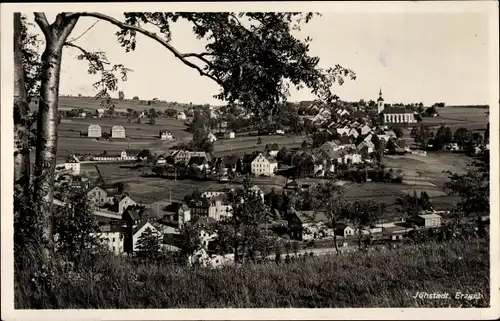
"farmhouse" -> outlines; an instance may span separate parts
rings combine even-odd
[[[108,203],[107,192],[102,188],[98,186],[95,186],[95,187],[88,191],[87,193],[87,197],[91,205],[99,207],[101,207]]]
[[[349,237],[355,235],[355,230],[351,225],[347,224],[340,223],[336,225],[334,233],[339,236],[345,237]]]
[[[125,129],[123,126],[119,125],[116,125],[112,127],[111,132],[111,137],[114,138],[124,138],[126,137],[125,133]]]
[[[234,172],[241,172],[242,168],[242,163],[241,158],[235,155],[227,155],[229,156],[224,156],[215,160],[214,165],[215,168],[221,168]]]
[[[277,161],[270,157],[269,158],[269,159],[265,157],[262,153],[259,153],[251,163],[251,173],[255,175],[256,176],[264,175],[265,176],[273,176],[275,173],[277,169],[278,165],[277,166]]]
[[[90,124],[88,128],[88,137],[100,137],[102,136],[102,132],[101,127],[97,124]]]
[[[102,239],[104,243],[108,245],[110,251],[118,255],[124,253],[124,235],[127,229],[121,226],[113,225],[104,225],[99,227],[99,232],[95,233],[91,233],[92,236],[96,236]]]
[[[186,120],[186,114],[183,112],[179,112],[177,116],[177,119],[180,120]]]
[[[73,175],[80,175],[81,171],[80,163],[79,159],[75,156],[73,155],[69,155],[64,164],[64,169],[68,171]]]
[[[381,123],[387,125],[395,125],[399,124],[404,125],[412,124],[417,122],[412,111],[405,108],[395,107],[391,107],[385,108],[384,100],[382,97],[382,92],[380,89],[379,97],[377,101],[377,105],[378,113]]]
[[[414,223],[418,226],[429,227],[439,227],[441,224],[441,216],[437,214],[433,213],[424,213],[407,219],[408,222]]]
[[[174,139],[172,133],[166,130],[163,130],[159,131],[159,134],[160,140],[170,140]]]
[[[332,234],[332,230],[327,228],[328,219],[323,212],[307,211],[298,211],[293,208],[291,208],[287,215],[288,224],[290,233],[290,237],[297,240],[308,240],[315,239]]]

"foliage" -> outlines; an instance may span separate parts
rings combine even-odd
[[[273,218],[268,208],[266,207],[259,194],[252,190],[252,182],[247,176],[243,183],[242,189],[229,194],[228,199],[231,205],[231,215],[223,219],[218,229],[220,247],[226,249],[230,248],[235,256],[235,261],[239,261],[241,256],[241,260],[244,264],[247,257],[253,258],[258,250],[258,244],[261,239],[268,237],[266,225],[272,222]]]
[[[345,213],[349,220],[353,225],[357,235],[358,239],[358,246],[360,250],[364,234],[363,231],[366,228],[370,228],[372,224],[376,222],[379,210],[379,206],[374,201],[368,200],[363,200],[361,201],[356,201],[347,205],[345,209]],[[367,240],[370,241],[370,239]]]
[[[160,234],[149,227],[147,227],[139,237],[136,244],[136,250],[139,255],[149,257],[154,257],[158,255],[160,250],[160,244],[162,237]]]
[[[123,91],[119,91],[118,94],[120,100],[123,100],[125,97],[125,95]]]
[[[414,190],[413,195],[407,194],[403,196],[398,198],[394,203],[399,206],[399,211],[406,216],[417,215],[422,211],[432,210],[432,204],[428,195],[424,190],[421,193],[419,198]]]
[[[450,195],[458,195],[461,199],[456,206],[456,211],[460,214],[466,216],[470,216],[488,214],[490,213],[490,202],[489,198],[490,190],[490,178],[489,159],[485,157],[484,161],[478,161],[468,164],[467,169],[465,173],[454,173],[450,171],[445,171],[449,176],[449,181],[445,183],[444,187]]]
[[[289,84],[299,88],[305,86],[311,88],[312,92],[324,101],[332,101],[336,96],[330,92],[334,83],[342,84],[345,77],[356,78],[353,72],[338,65],[325,69],[318,68],[319,58],[308,55],[310,38],[303,41],[292,35],[292,30],[300,29],[300,24],[313,18],[314,14],[257,12],[235,13],[228,12],[220,13],[146,13],[125,13],[125,23],[136,28],[123,28],[117,33],[119,42],[127,51],[136,49],[136,33],[140,33],[143,25],[158,27],[158,36],[151,37],[165,45],[171,38],[171,24],[183,19],[193,25],[193,32],[199,38],[208,41],[205,52],[184,54],[169,46],[170,51],[188,66],[197,70],[200,74],[213,80],[221,86],[221,92],[215,97],[244,107],[249,112],[262,119],[276,114],[278,104],[286,101]],[[115,24],[124,27],[121,23]]]
[[[156,123],[156,119],[153,117],[151,117],[150,119],[149,117],[148,124],[153,125],[157,124]]]
[[[33,283],[30,269],[16,270],[14,299],[16,309],[122,309],[211,308],[327,308],[433,307],[437,308],[460,307],[488,307],[490,302],[490,256],[488,239],[474,239],[469,241],[455,240],[446,242],[410,245],[392,250],[376,251],[365,253],[349,253],[336,257],[301,257],[286,264],[277,265],[273,262],[258,265],[232,266],[215,269],[174,266],[166,267],[164,263],[144,260],[134,262],[125,257],[109,256],[85,266],[70,271],[56,268],[51,282],[55,287],[39,287],[38,279]],[[472,293],[479,292],[483,297],[477,300],[425,300],[415,299],[409,294],[421,291],[423,287],[430,293],[454,293],[469,289]]]
[[[98,225],[88,205],[88,201],[85,193],[77,193],[66,195],[65,202],[70,205],[62,208],[58,211],[58,216],[55,220],[55,244],[56,252],[60,253],[72,261],[78,262],[81,256],[85,254],[94,254],[102,249],[102,241],[97,234],[99,231]]]

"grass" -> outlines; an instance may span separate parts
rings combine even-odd
[[[488,121],[487,109],[483,109],[462,107],[449,107],[445,108],[438,108],[437,110],[440,116],[434,117],[423,117],[423,123],[430,126],[439,126],[444,123],[454,131],[458,128],[463,127],[467,128],[470,130],[484,130]]]
[[[242,136],[231,139],[227,139],[219,140],[214,143],[214,154],[217,156],[221,156],[235,154],[240,156],[246,153],[250,153],[255,150],[264,151],[266,144],[276,143],[280,149],[285,145],[288,149],[300,147],[305,137],[296,135],[290,136],[281,136],[277,135],[267,136],[261,136],[261,144],[257,145],[258,136]]]
[[[191,139],[192,135],[185,131],[186,127],[179,119],[157,118],[155,125],[150,125],[146,123],[139,124],[134,122],[128,123],[126,119],[120,118],[105,119],[101,118],[91,119],[75,119],[67,119],[59,124],[59,134],[57,160],[61,163],[70,153],[100,153],[106,150],[108,154],[119,153],[130,146],[131,149],[150,149],[154,152],[164,151],[181,141]],[[80,137],[80,131],[87,132],[89,124],[98,124],[102,127],[102,132],[109,132],[114,125],[121,125],[125,127],[126,135],[131,139],[115,139],[111,142],[101,141],[86,137]],[[163,129],[168,130],[172,132],[176,140],[172,141],[161,141],[157,138],[158,132]]]
[[[489,307],[490,286],[489,281],[489,251],[488,240],[476,239],[468,242],[456,241],[409,246],[383,252],[353,253],[337,256],[312,257],[304,261],[294,261],[288,264],[277,265],[272,263],[215,269],[179,267],[156,263],[139,262],[134,265],[125,258],[114,257],[107,260],[96,260],[92,266],[83,266],[80,273],[54,272],[52,283],[56,285],[52,290],[37,289],[31,281],[31,271],[19,271],[15,280],[15,309],[104,308],[108,309],[133,308],[315,308],[422,307]],[[416,292],[438,293],[450,293],[451,299],[446,300],[414,299]],[[482,299],[468,301],[453,299],[456,292],[482,294]]]

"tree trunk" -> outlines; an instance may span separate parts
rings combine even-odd
[[[34,190],[35,209],[43,219],[42,226],[43,230],[42,239],[43,246],[49,253],[53,251],[53,227],[52,212],[54,185],[54,175],[57,149],[58,129],[58,99],[63,45],[77,22],[77,18],[67,19],[64,14],[59,14],[52,25],[48,25],[44,14],[35,14],[37,22],[45,36],[46,46],[41,58],[42,62],[41,84],[37,125],[36,158]]]
[[[29,192],[30,165],[29,144],[29,133],[30,131],[28,117],[28,100],[24,78],[24,70],[22,62],[22,58],[21,13],[14,13],[14,124],[15,128],[14,133],[14,182],[21,185],[24,189],[25,193]]]
[[[337,235],[335,234],[335,230],[334,233],[333,237],[335,249],[337,254],[339,253],[339,250],[337,242]]]

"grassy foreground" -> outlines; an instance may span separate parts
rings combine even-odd
[[[490,286],[489,281],[489,245],[487,240],[479,239],[467,242],[457,241],[410,246],[384,252],[352,253],[339,256],[315,257],[280,265],[273,263],[240,267],[226,267],[215,270],[169,266],[164,264],[150,263],[131,264],[124,257],[100,261],[81,269],[81,273],[56,271],[51,279],[53,286],[43,289],[31,280],[27,271],[19,272],[16,278],[15,293],[16,309],[104,308],[265,308],[292,307],[299,308],[356,307],[489,307]],[[417,292],[438,293],[450,293],[450,299],[412,299]],[[483,299],[465,300],[454,300],[456,292],[473,294],[480,293]]]

